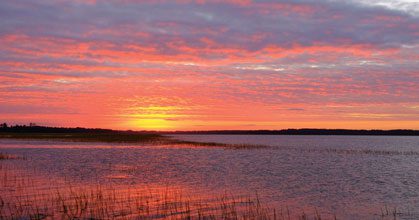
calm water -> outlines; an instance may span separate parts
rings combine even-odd
[[[262,144],[270,147],[255,149],[241,149],[237,150],[213,147],[204,147],[194,148],[178,146],[139,146],[89,143],[85,144],[41,141],[0,140],[0,152],[28,157],[26,161],[16,160],[1,163],[12,163],[25,169],[29,169],[51,179],[58,179],[76,184],[104,183],[118,185],[139,185],[161,187],[167,186],[180,188],[205,197],[227,193],[234,195],[258,195],[265,204],[276,207],[286,207],[297,212],[312,212],[316,209],[325,214],[336,214],[341,219],[381,219],[381,209],[387,207],[392,208],[396,207],[402,214],[398,214],[398,219],[419,219],[419,137],[332,136],[292,136],[254,135],[177,135],[176,138],[185,140],[226,143]]]

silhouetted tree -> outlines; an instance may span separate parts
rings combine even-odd
[[[0,125],[0,128],[8,128],[8,127],[7,123],[4,123]]]

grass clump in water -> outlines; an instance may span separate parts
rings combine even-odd
[[[4,160],[19,159],[26,159],[23,157],[21,157],[14,155],[2,153],[0,153],[0,160]]]

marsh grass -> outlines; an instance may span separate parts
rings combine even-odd
[[[274,209],[270,209],[262,205],[258,198],[247,198],[219,197],[212,201],[199,200],[184,196],[181,192],[173,191],[168,191],[155,194],[142,191],[132,191],[125,193],[108,188],[107,189],[97,186],[96,188],[84,189],[61,189],[49,194],[37,194],[26,197],[22,195],[14,197],[12,201],[0,198],[0,219],[43,219],[47,218],[62,219],[257,219],[266,220],[270,219],[287,220],[293,219],[310,220],[308,219],[318,220],[322,219],[320,215],[309,215],[304,213],[300,216],[296,218],[288,212],[278,212]]]
[[[26,158],[14,155],[2,153],[0,153],[0,160],[5,160],[20,159],[24,159]]]
[[[34,170],[24,169],[14,161],[1,161],[0,166],[0,219],[111,219],[226,219],[238,219],[249,220],[254,219],[267,220],[272,219],[277,220],[316,220],[339,219],[333,214],[321,214],[315,209],[308,212],[304,210],[292,211],[286,206],[276,209],[265,205],[257,193],[251,196],[236,196],[225,193],[221,195],[208,195],[196,194],[172,187],[152,188],[133,186],[103,185],[99,183],[91,185],[87,185],[58,181],[51,178],[44,178]],[[412,212],[403,212],[399,209],[385,206],[373,219],[389,220],[394,219],[416,219],[419,215]],[[16,155],[0,154],[9,159],[16,159]]]
[[[152,188],[133,186],[122,186],[98,184],[90,185],[73,185],[67,182],[56,182],[51,179],[44,179],[32,172],[28,172],[11,164],[0,164],[0,219],[96,219],[184,219],[213,220],[217,219],[268,220],[338,220],[335,214],[322,215],[315,209],[309,212],[303,210],[297,211],[291,211],[287,206],[277,209],[266,206],[256,192],[254,196],[235,196],[227,193],[220,195],[210,195],[206,197],[197,196],[181,189],[168,187]],[[374,219],[380,219],[385,220],[398,219],[402,216],[409,216],[395,208],[391,209],[386,206],[380,214],[376,214]],[[411,220],[417,215],[412,214]]]
[[[161,145],[165,146],[172,145],[179,145],[193,147],[217,147],[233,149],[253,149],[267,147],[262,145],[242,144],[227,144],[211,142],[198,142],[178,140],[170,137],[157,134],[132,132],[118,132],[96,132],[74,133],[0,133],[0,139],[12,139],[35,140],[50,140],[70,142],[87,142],[110,143],[133,144]]]
[[[27,196],[19,194],[13,197],[0,198],[0,219],[42,219],[46,218],[69,219],[270,219],[269,209],[262,207],[258,200],[221,197],[211,201],[198,200],[185,196],[180,192],[169,190],[155,193],[139,190],[134,190],[122,191],[110,188],[104,188],[100,186],[89,188],[61,188],[46,194],[36,193]]]
[[[226,193],[222,195],[211,195],[207,198],[198,196],[175,188],[167,187],[158,188],[130,187],[120,187],[113,185],[96,184],[91,186],[85,185],[74,186],[68,183],[57,183],[50,179],[43,179],[33,173],[29,173],[10,164],[5,165],[0,163],[0,219],[250,219],[266,220],[270,219],[287,220],[295,219],[308,220],[319,220],[324,219],[318,214],[314,213],[310,215],[292,213],[288,208],[276,210],[264,205],[258,195],[250,196],[234,196]]]
[[[11,159],[12,157],[12,155],[1,153],[0,154],[0,160],[2,160]]]
[[[268,220],[316,220],[339,219],[333,214],[321,214],[315,209],[308,212],[304,210],[296,211],[291,211],[287,206],[275,209],[264,204],[258,194],[251,196],[236,196],[225,193],[221,195],[210,195],[206,197],[172,187],[153,188],[130,186],[106,185],[102,184],[84,185],[57,181],[37,175],[35,170],[23,169],[13,161],[2,161],[0,165],[0,219],[92,219],[208,219],[238,219],[249,220],[253,219]],[[390,220],[403,219],[417,219],[419,213],[409,212],[403,212],[399,209],[385,206],[372,219]],[[9,158],[17,156],[2,154]]]
[[[232,149],[255,149],[266,148],[269,147],[264,145],[248,144],[229,144],[213,142],[197,142],[180,140],[169,138],[164,142],[160,144],[178,145],[202,147],[218,147]]]

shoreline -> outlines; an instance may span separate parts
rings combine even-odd
[[[127,144],[138,144],[161,145],[182,145],[198,147],[218,147],[236,149],[242,149],[263,148],[268,147],[263,145],[243,144],[230,144],[211,142],[200,142],[179,140],[172,137],[156,134],[132,132],[123,132],[101,133],[95,133],[91,132],[85,133],[3,133],[0,132],[0,139],[23,140],[51,140],[67,142],[94,143],[104,143]]]

